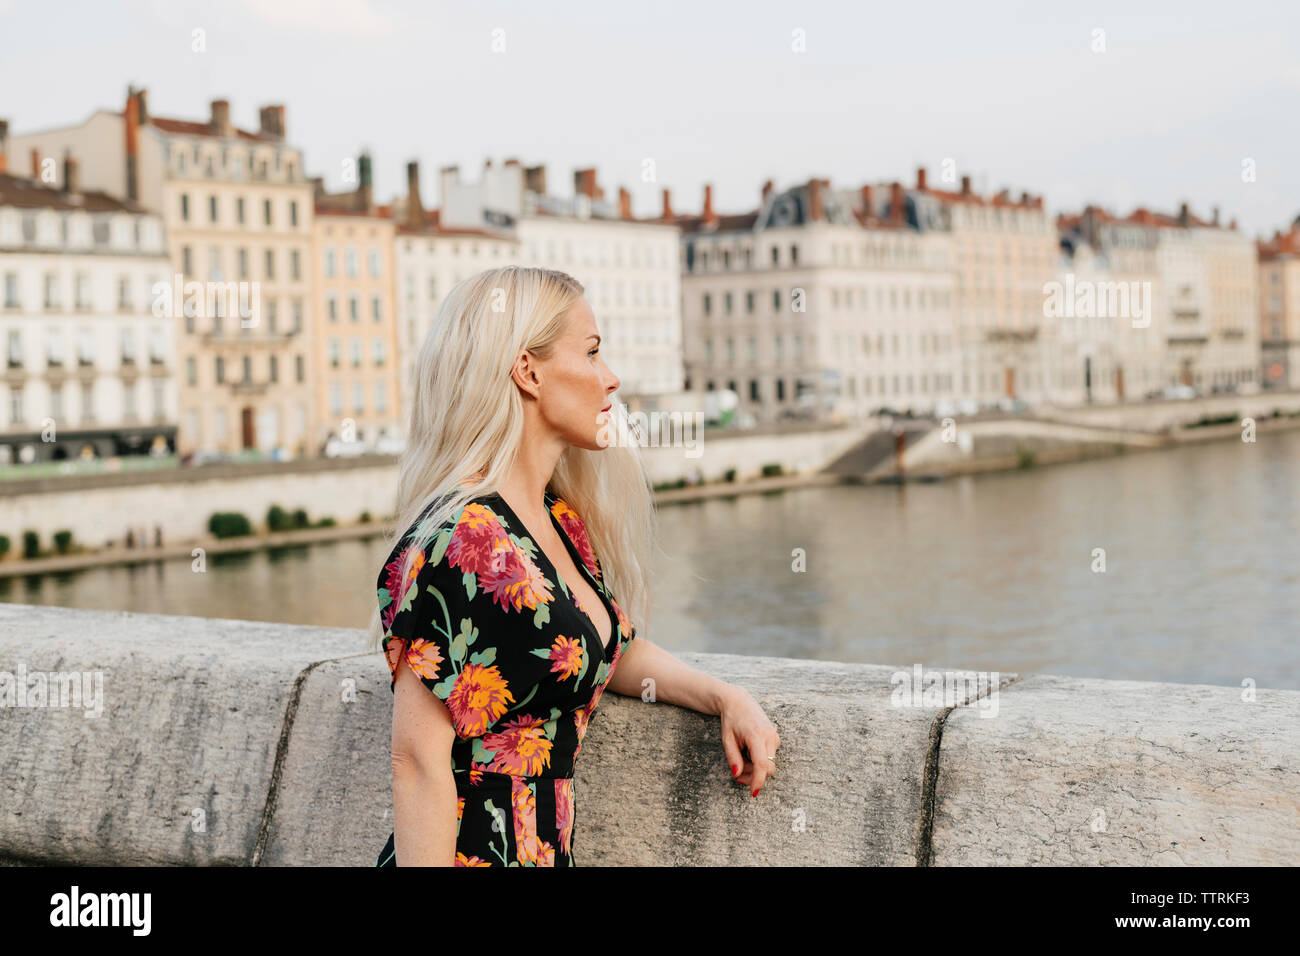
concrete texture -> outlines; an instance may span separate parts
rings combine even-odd
[[[1259,690],[1250,704],[1233,688],[1003,675],[994,717],[970,699],[894,707],[893,667],[683,652],[685,662],[750,690],[782,734],[777,771],[756,800],[729,780],[716,717],[609,693],[603,696],[577,762],[575,856],[578,865],[856,865],[1244,863],[1294,865],[1300,861],[1300,692]],[[0,671],[99,671],[103,678],[103,714],[44,706],[0,707],[0,860],[10,864],[371,865],[392,826],[389,748],[391,700],[387,667],[379,655],[361,653],[362,631],[0,604]]]

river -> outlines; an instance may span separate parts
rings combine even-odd
[[[661,507],[660,518],[666,556],[657,562],[653,622],[639,633],[666,648],[897,665],[1162,681],[1300,689],[1300,430],[1262,436],[1257,444],[1227,441],[1038,469],[903,486],[833,486]],[[375,537],[233,556],[211,556],[205,573],[194,573],[186,560],[0,581],[0,601],[362,628],[373,603],[381,540]],[[795,549],[805,549],[806,571],[793,570]],[[1105,571],[1100,570],[1094,549],[1104,549]]]

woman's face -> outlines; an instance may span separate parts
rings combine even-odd
[[[594,315],[585,299],[581,297],[569,311],[566,329],[556,342],[550,359],[537,365],[541,385],[538,391],[540,413],[545,423],[567,443],[591,450],[600,450],[603,446],[597,438],[609,418],[612,394],[621,384],[620,380],[606,365],[599,350],[599,336]]]

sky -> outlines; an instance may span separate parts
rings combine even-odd
[[[383,203],[405,190],[405,162],[420,159],[424,204],[437,204],[437,168],[457,163],[463,180],[476,180],[485,160],[546,164],[549,193],[571,196],[573,169],[594,166],[608,199],[627,187],[637,216],[658,216],[665,186],[678,213],[699,213],[705,183],[713,184],[714,209],[723,214],[753,210],[767,178],[781,190],[820,176],[839,189],[895,179],[911,184],[920,165],[939,188],[944,165],[984,192],[1040,193],[1051,212],[1076,212],[1090,202],[1125,216],[1139,206],[1173,214],[1183,201],[1206,219],[1215,205],[1250,236],[1270,235],[1300,215],[1300,3],[1068,3],[931,0],[925,3],[789,2],[421,2],[414,0],[100,0],[0,0],[0,114],[17,134],[82,121],[97,108],[121,109],[128,84],[146,87],[152,114],[205,121],[211,99],[228,98],[236,125],[256,130],[259,105],[284,103],[289,140],[304,150],[308,172],[342,190],[345,160],[368,148],[374,160],[376,198]]]

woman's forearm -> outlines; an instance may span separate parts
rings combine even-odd
[[[436,770],[426,770],[413,765],[395,764],[393,771],[394,823],[394,848],[398,866],[451,866],[455,864],[458,820],[458,795],[453,774],[449,767]]]
[[[608,686],[617,694],[638,697],[661,701],[711,715],[719,715],[723,699],[734,689],[733,685],[691,667],[667,651],[647,640],[637,637],[629,643],[620,659]]]

